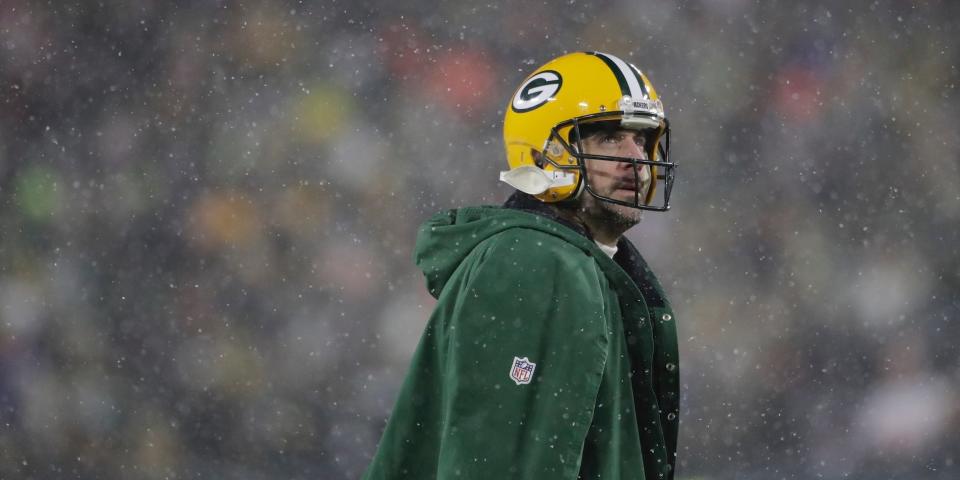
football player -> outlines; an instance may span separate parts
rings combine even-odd
[[[425,274],[428,291],[438,299],[372,463],[365,479],[671,479],[676,460],[679,402],[676,320],[664,291],[636,247],[622,235],[641,220],[642,210],[668,211],[676,166],[669,158],[670,128],[657,92],[639,68],[616,56],[598,51],[562,55],[532,72],[520,85],[507,104],[503,130],[508,166],[499,178],[517,190],[503,206],[467,207],[434,215],[419,231],[414,259]]]

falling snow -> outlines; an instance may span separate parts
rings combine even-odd
[[[629,234],[661,277],[673,303],[681,340],[682,401],[678,478],[960,478],[960,295],[960,111],[958,107],[960,2],[943,2],[631,1],[489,4],[471,2],[299,1],[221,2],[42,2],[11,0],[0,7],[0,478],[358,478],[369,461],[433,302],[410,258],[417,226],[429,215],[445,208],[502,202],[510,190],[496,179],[506,165],[498,129],[509,97],[531,69],[563,51],[608,50],[641,66],[657,87],[671,122],[672,159],[680,164],[671,213],[647,215]]]

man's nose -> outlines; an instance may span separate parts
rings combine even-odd
[[[624,142],[624,146],[622,154],[627,157],[640,159],[645,161],[647,158],[647,154],[644,148],[640,145],[634,142],[630,141],[628,142]]]

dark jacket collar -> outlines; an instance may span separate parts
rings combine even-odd
[[[654,307],[663,307],[665,303],[659,283],[638,250],[626,237],[622,236],[618,244],[618,250],[613,259],[631,278],[643,294],[649,306]],[[546,217],[571,229],[592,240],[592,236],[584,226],[561,217],[552,206],[520,191],[515,191],[506,201],[503,206],[507,208],[525,211]]]
[[[504,207],[512,209],[525,211],[546,217],[571,229],[592,240],[592,234],[591,236],[584,226],[561,217],[552,206],[539,200],[532,196],[516,190],[504,203]]]

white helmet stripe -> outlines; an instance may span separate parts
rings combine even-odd
[[[625,61],[615,56],[600,52],[595,52],[595,54],[607,60],[608,65],[612,63],[619,70],[619,74],[625,79],[629,88],[629,95],[633,98],[647,98],[646,90],[642,85],[639,78]]]
[[[642,73],[636,66],[632,64],[628,64],[632,72],[635,74],[639,84],[642,91],[643,98],[650,98],[650,93],[645,82],[644,81]]]

